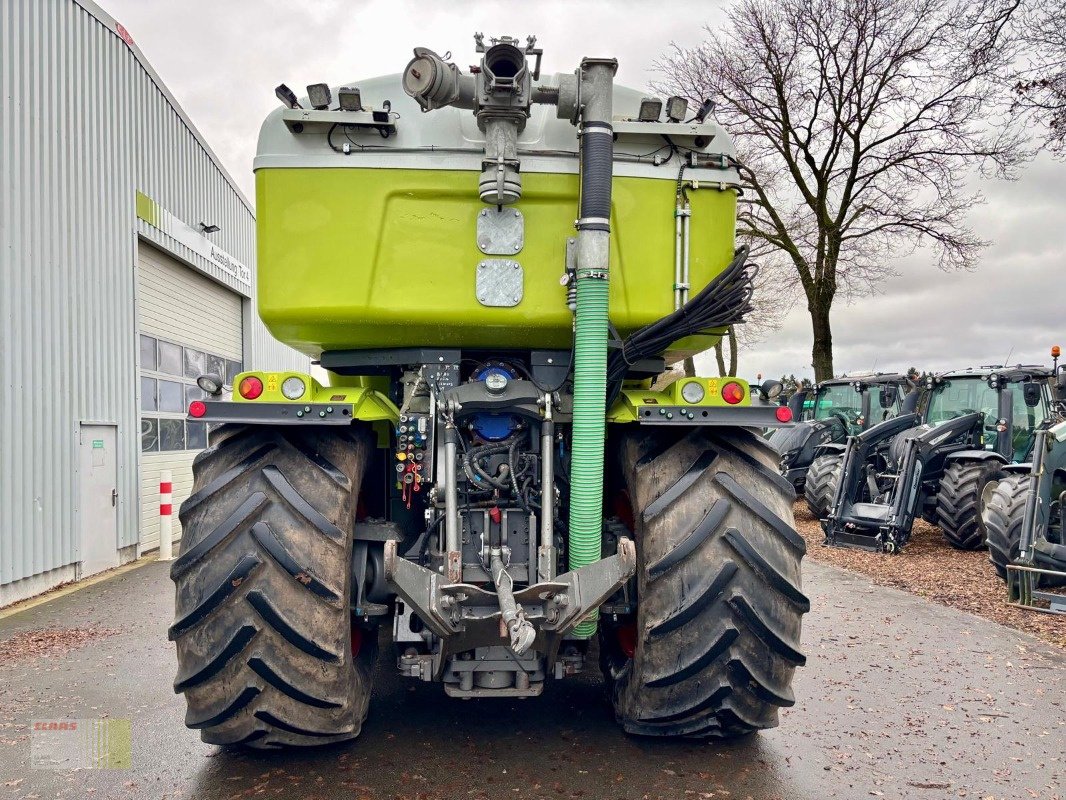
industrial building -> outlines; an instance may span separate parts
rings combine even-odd
[[[201,394],[195,379],[206,372],[232,377],[246,362],[283,369],[309,369],[308,359],[271,338],[255,308],[255,232],[253,208],[121,24],[89,0],[4,0],[0,5],[0,525],[0,606],[131,560],[159,545],[158,490],[160,470],[173,470],[175,508],[191,489],[191,460],[207,443],[204,425],[185,420],[186,405]]]

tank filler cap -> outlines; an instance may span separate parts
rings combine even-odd
[[[472,419],[472,430],[482,439],[489,442],[502,441],[513,434],[519,424],[517,419],[513,414],[486,412],[475,414]],[[511,380],[516,378],[517,374],[509,367],[496,363],[490,363],[477,371],[471,376],[473,380],[482,382],[487,392],[493,395],[500,395],[505,392]]]
[[[483,378],[486,387],[489,392],[493,394],[502,394],[507,388],[509,381],[506,373],[501,370],[491,370]]]

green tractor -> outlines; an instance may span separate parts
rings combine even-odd
[[[928,377],[923,410],[884,422],[849,439],[843,453],[833,465],[835,490],[822,523],[828,545],[898,553],[908,542],[916,516],[938,525],[949,544],[958,549],[971,550],[985,546],[985,529],[979,505],[986,486],[1005,477],[1012,466],[1029,460],[1035,436],[1051,412],[1053,399],[1052,372],[1043,366],[975,367]]]
[[[541,77],[536,41],[476,37],[480,64],[467,75],[432,51],[419,47],[403,73],[341,86],[311,85],[305,99],[279,86],[282,105],[263,124],[256,158],[259,313],[274,336],[313,357],[324,376],[252,370],[237,376],[232,396],[191,403],[190,416],[212,423],[210,447],[194,461],[194,491],[182,507],[182,553],[175,562],[177,681],[187,703],[186,723],[210,743],[264,748],[324,744],[357,737],[367,713],[380,638],[405,679],[437,683],[453,699],[540,696],[547,682],[577,676],[596,651],[618,722],[630,733],[662,737],[734,737],[777,725],[779,708],[793,704],[792,676],[800,664],[801,616],[810,608],[799,577],[805,543],[793,527],[793,487],[776,472],[777,454],[752,430],[791,422],[788,408],[755,404],[744,379],[684,377],[657,391],[651,385],[670,365],[708,347],[749,312],[754,268],[733,241],[739,180],[733,146],[725,131],[676,96],[666,102],[614,85],[615,59],[585,58],[574,72]]]

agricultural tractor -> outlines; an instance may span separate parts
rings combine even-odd
[[[236,377],[233,395],[191,403],[190,416],[213,424],[210,446],[194,461],[194,491],[182,506],[183,542],[171,574],[177,586],[177,690],[186,696],[188,724],[208,742],[266,748],[330,743],[357,737],[367,713],[379,637],[406,679],[437,683],[453,699],[540,696],[547,682],[575,677],[596,651],[619,723],[630,733],[664,737],[732,737],[777,725],[779,707],[792,705],[802,614],[810,608],[799,579],[804,543],[794,529],[791,485],[776,472],[776,453],[751,430],[790,422],[788,408],[752,404],[752,389],[741,378],[680,378],[659,391],[651,385],[671,364],[706,348],[750,310],[754,268],[733,241],[739,180],[733,146],[704,103],[693,112],[682,97],[663,101],[614,85],[615,59],[586,57],[574,72],[541,77],[537,42],[475,36],[479,64],[467,74],[432,51],[419,47],[403,73],[336,87],[310,85],[306,99],[280,86],[282,105],[263,124],[256,157],[259,314],[276,338],[312,356],[327,376],[251,370]]]
[[[972,550],[984,546],[985,532],[979,505],[987,483],[1003,479],[1012,465],[1026,461],[1032,452],[1035,435],[1050,413],[1053,397],[1052,372],[1042,366],[1018,366],[1012,367],[981,367],[945,373],[927,378],[924,412],[903,414],[849,438],[843,453],[823,467],[832,473],[835,490],[822,525],[829,545],[895,553],[907,545],[916,516],[939,526],[947,542],[957,549]]]
[[[986,530],[990,560],[998,575],[1006,581],[1010,603],[1066,614],[1066,595],[1037,591],[1042,587],[1061,587],[1066,585],[1066,402],[1066,372],[1059,372],[1056,377],[1058,396],[1054,412],[1036,433],[1031,463],[1008,469],[1007,476],[987,484],[982,496],[982,516]]]
[[[873,425],[914,408],[918,398],[906,375],[865,372],[846,377],[823,381],[810,390],[801,390],[792,395],[788,404],[793,418],[799,421],[793,426],[774,430],[768,440],[779,453],[779,471],[798,491],[803,491],[808,479],[821,480],[818,475],[809,475],[809,470],[820,453],[842,450],[847,437],[865,430]]]

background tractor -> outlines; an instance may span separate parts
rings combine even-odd
[[[1066,584],[1066,399],[1066,372],[1056,375],[1057,398],[1053,413],[1036,433],[1031,464],[1018,465],[1001,480],[990,482],[985,488],[982,498],[982,515],[987,534],[990,561],[999,576],[1007,582],[1010,602],[1027,607],[1043,608],[1066,614],[1066,596],[1036,590],[1041,587],[1060,587]],[[1058,356],[1057,346],[1052,354]]]
[[[841,451],[848,436],[858,433],[882,421],[914,409],[919,397],[906,375],[866,372],[821,382],[812,389],[798,391],[789,399],[789,407],[798,423],[790,427],[774,430],[768,439],[778,452],[780,473],[799,491],[803,491],[808,479],[812,479],[820,491],[824,490],[825,473],[821,470],[813,475],[807,474],[817,457],[827,453]]]
[[[850,438],[839,466],[838,487],[823,523],[827,544],[897,552],[907,543],[916,516],[938,525],[947,541],[957,549],[978,549],[985,544],[985,528],[980,515],[980,500],[987,483],[1005,478],[1010,465],[1028,460],[1032,451],[1035,435],[1050,413],[1053,396],[1050,369],[1021,365],[1013,367],[980,367],[928,377],[923,412],[903,415]]]
[[[595,640],[616,716],[624,730],[653,737],[732,737],[776,725],[779,707],[791,705],[802,615],[809,607],[799,579],[804,543],[793,527],[793,487],[776,472],[776,453],[751,430],[790,422],[789,408],[753,404],[747,381],[682,377],[659,391],[651,386],[670,364],[706,348],[750,310],[754,268],[733,241],[739,173],[726,131],[676,97],[663,101],[614,85],[615,59],[585,58],[574,72],[542,77],[537,42],[477,37],[478,66],[468,74],[428,49],[418,48],[403,73],[337,87],[315,84],[304,99],[278,86],[282,105],[263,124],[257,154],[258,305],[273,335],[312,356],[328,376],[328,386],[305,374],[252,371],[237,376],[233,397],[191,403],[190,416],[213,423],[211,446],[195,460],[195,489],[182,508],[182,553],[173,566],[178,615],[172,629],[189,724],[208,742],[266,747],[323,744],[356,737],[366,716],[380,634],[401,676],[438,684],[450,698],[535,697],[550,681],[580,674]]]

